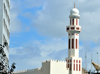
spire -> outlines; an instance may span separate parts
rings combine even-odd
[[[75,7],[75,1],[74,3],[74,9]]]

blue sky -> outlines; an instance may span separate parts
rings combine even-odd
[[[80,25],[82,28],[82,30],[80,34],[80,57],[82,57],[83,61],[83,66],[85,69],[85,52],[87,51],[88,66],[88,70],[91,69],[91,61],[90,63],[91,58],[91,54],[93,54],[93,61],[100,64],[97,60],[98,59],[100,59],[99,57],[97,58],[97,56],[96,52],[98,52],[99,53],[100,49],[100,32],[100,21],[99,23],[100,15],[100,1],[98,0],[93,0],[89,1],[85,0],[75,0],[73,1],[65,0],[24,0],[10,0],[11,6],[10,19],[11,17],[10,34],[10,40],[9,59],[9,63],[11,66],[11,63],[16,62],[16,71],[19,70],[33,69],[36,68],[41,67],[42,61],[49,60],[49,59],[58,60],[64,61],[68,54],[68,36],[66,30],[66,26],[69,25],[69,19],[70,11],[74,6],[74,2],[76,3],[76,7],[80,12]],[[98,56],[100,55],[100,54],[98,54]]]

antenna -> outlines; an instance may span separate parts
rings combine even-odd
[[[98,51],[97,54],[97,64],[99,64],[98,55]],[[98,65],[97,67],[99,67]],[[97,72],[98,74],[98,71]]]
[[[87,69],[87,50],[85,53],[85,61],[86,71]]]
[[[91,72],[92,70],[92,53],[91,55]]]
[[[98,51],[97,54],[97,62],[99,65],[98,55]]]
[[[75,1],[74,3],[74,9],[75,7]]]

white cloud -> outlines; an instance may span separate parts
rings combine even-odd
[[[12,13],[11,15],[11,19],[10,32],[13,33],[14,33],[22,31],[22,22],[21,24],[20,20],[18,20],[17,16],[19,15],[15,13]]]
[[[10,48],[10,54],[11,58],[10,56],[10,61],[14,61],[13,60],[17,63],[17,69],[15,70],[33,69],[36,68],[41,67],[41,62],[47,60],[53,59],[54,60],[65,60],[65,59],[68,55],[67,49],[68,47],[68,43],[66,42],[69,42],[65,39],[53,39],[49,40],[41,41],[38,40],[26,42],[27,43],[23,44],[23,47],[20,47]],[[85,53],[87,50],[82,46],[84,45],[80,45],[80,57],[82,57],[83,61],[83,67],[85,67],[85,61],[84,56],[85,58]],[[88,66],[88,71],[91,67],[91,62],[90,63],[91,57],[91,53],[95,52],[93,51],[92,50],[94,49],[91,49],[91,52],[88,52],[88,63],[90,66]],[[93,48],[96,49],[98,48]],[[21,67],[20,65],[21,63]],[[14,57],[15,56],[17,57]],[[20,60],[22,61],[19,61]],[[25,65],[26,64],[28,65]]]
[[[62,54],[62,57],[57,59],[62,59],[64,54],[65,55],[67,55],[60,52],[61,51],[65,49],[67,50],[67,40],[57,39],[50,39],[52,40],[41,41],[35,40],[37,41],[30,41],[25,43],[28,43],[23,45],[25,46],[21,47],[18,47],[10,48],[9,55],[10,53],[10,61],[14,61],[13,60],[17,63],[18,68],[16,70],[20,69],[21,70],[31,68],[41,67],[41,62],[49,59],[56,59],[58,58],[54,58],[58,56],[57,52],[61,54],[60,55]],[[23,64],[23,68],[21,69],[19,68],[21,64],[22,66]],[[54,55],[56,56],[51,56],[50,54]],[[53,53],[54,51],[55,53],[56,54]],[[28,63],[27,64],[27,65],[24,64]],[[24,63],[22,62],[25,61]],[[20,60],[22,61],[19,61]],[[26,67],[27,66],[29,67]]]
[[[67,48],[68,44],[67,45],[67,40],[65,41],[60,39],[58,40],[59,39],[55,39],[52,41],[49,40],[44,43],[41,44],[39,48],[40,48],[41,52],[42,57],[43,56],[46,56],[51,53],[51,52],[56,51],[56,52]]]
[[[67,25],[69,25],[69,17],[70,11],[73,7],[74,6],[72,1],[60,0],[62,1],[47,0],[44,4],[42,10],[40,10],[37,12],[37,16],[34,17],[34,20],[32,20],[33,22],[33,28],[34,26],[37,30],[39,34],[40,33],[41,35],[53,37],[57,38],[58,36],[58,38],[67,37],[66,28]],[[92,41],[96,43],[97,42],[98,42],[100,36],[99,33],[99,26],[100,22],[99,21],[99,16],[98,18],[99,14],[97,13],[100,13],[98,6],[100,5],[99,2],[95,1],[92,1],[88,2],[85,0],[84,1],[82,0],[80,1],[75,1],[76,5],[77,6],[75,7],[79,9],[81,18],[80,19],[80,25],[82,28],[82,32],[80,34],[80,40],[85,41]]]
[[[37,49],[37,53],[41,55],[43,57],[47,56],[49,54],[54,51],[59,51],[67,48],[68,44],[67,45],[67,40],[65,41],[61,39],[51,39],[53,40],[42,41],[44,42],[38,41],[37,40],[32,42],[33,41],[31,41],[24,45],[24,47],[18,47],[10,48],[10,55],[22,55],[29,54],[33,52],[34,53],[35,52],[36,53],[35,49],[36,51]],[[31,45],[30,46],[30,44],[31,44]],[[24,51],[23,52],[23,50],[24,50]],[[38,53],[38,51],[39,51],[39,52]],[[20,52],[20,53],[19,54],[19,52]]]
[[[22,31],[22,24],[20,20],[19,21],[18,16],[20,11],[19,7],[20,8],[19,6],[21,5],[17,2],[16,3],[12,0],[11,3],[10,16],[10,21],[11,19],[10,24],[10,33],[14,33]]]
[[[66,29],[66,25],[68,25],[68,23],[66,23],[70,21],[67,21],[66,22],[68,15],[67,16],[68,10],[67,12],[68,8],[66,8],[66,6],[64,2],[66,2],[64,0],[60,2],[58,0],[55,4],[55,1],[54,1],[49,0],[45,2],[43,6],[43,8],[40,12],[39,10],[38,13],[37,17],[34,18],[33,23],[33,27],[37,28],[37,29],[39,32],[40,33],[43,35],[46,35],[52,37],[58,37],[67,36]]]
[[[10,48],[9,54],[12,55],[24,55],[25,53],[23,51],[23,47],[16,47],[14,48]]]
[[[17,17],[19,14],[31,19],[33,23],[32,22],[33,27],[37,30],[37,32],[44,36],[56,37],[60,38],[65,37],[67,37],[66,28],[67,25],[69,25],[69,18],[70,10],[73,8],[74,4],[73,6],[73,1],[69,1],[63,0],[59,1],[53,0],[46,0],[46,1],[44,0],[40,2],[37,1],[39,0],[28,0],[30,1],[25,0],[22,4],[21,2],[23,1],[17,1],[16,4],[17,2],[17,6],[16,8],[15,3],[16,2],[12,1],[13,2],[11,8],[11,32],[20,32],[22,29],[22,23]],[[100,36],[99,33],[99,17],[98,17],[100,12],[99,8],[100,2],[94,1],[86,2],[88,1],[84,0],[76,1],[78,0],[74,1],[76,4],[76,8],[78,8],[80,12],[81,17],[80,22],[81,27],[82,25],[82,32],[80,34],[80,40],[85,41],[89,41],[98,42]],[[43,8],[37,11],[37,15],[36,15],[32,18],[33,14],[30,12],[29,11],[23,14],[22,15],[22,11],[26,8],[27,9],[38,7],[36,8],[41,7]],[[21,5],[26,6],[23,8],[21,6]],[[87,36],[87,37],[84,36],[88,35]],[[35,4],[30,4],[33,3]]]

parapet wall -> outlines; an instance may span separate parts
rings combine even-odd
[[[43,61],[42,63],[51,62],[65,62],[65,61],[53,60],[45,60],[47,61]]]
[[[25,70],[15,71],[12,73],[22,73],[27,72],[34,71],[34,69],[27,69],[29,70]]]

